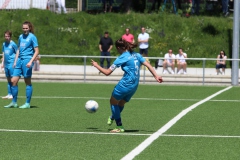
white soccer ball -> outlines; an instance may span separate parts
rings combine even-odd
[[[93,100],[90,100],[86,102],[85,107],[86,111],[90,113],[95,113],[97,111],[99,106],[97,102]]]

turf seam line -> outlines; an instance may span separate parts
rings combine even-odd
[[[211,99],[216,96],[232,88],[232,86],[230,86],[226,88],[217,92],[206,98],[198,102],[183,110],[176,116],[172,119],[156,132],[154,133],[146,139],[140,144],[126,155],[120,160],[131,160],[136,156],[139,154],[145,149],[160,136],[164,133],[170,128],[179,120],[189,112],[191,111],[200,105]]]

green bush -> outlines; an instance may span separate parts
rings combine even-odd
[[[17,43],[18,36],[22,33],[21,26],[24,21],[27,20],[31,21],[34,25],[35,29],[35,35],[37,36],[39,43],[40,54],[45,55],[90,55],[99,56],[98,42],[100,38],[106,30],[109,31],[111,37],[114,41],[121,37],[121,35],[125,33],[125,28],[129,27],[135,37],[135,41],[137,41],[137,37],[140,32],[140,29],[143,25],[147,30],[151,37],[149,41],[150,45],[149,52],[149,57],[163,57],[170,47],[173,49],[174,53],[177,53],[179,47],[182,47],[187,54],[189,58],[216,58],[221,49],[226,51],[228,57],[231,57],[232,36],[232,32],[233,23],[232,19],[222,17],[200,16],[195,16],[187,18],[178,14],[177,15],[164,12],[150,14],[136,13],[126,14],[116,13],[112,13],[92,15],[84,12],[64,14],[56,14],[46,10],[30,9],[32,10],[1,11],[1,15],[0,20],[5,23],[0,24],[0,28],[3,32],[8,29],[13,30],[13,40]],[[66,60],[66,61],[59,59],[49,59],[42,59],[42,63],[55,63],[78,64],[80,60],[76,59]],[[195,61],[189,61],[189,65],[201,65],[201,62]],[[115,48],[112,51],[112,56],[117,56],[118,54]]]

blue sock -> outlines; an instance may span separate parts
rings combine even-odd
[[[18,86],[11,86],[11,92],[13,97],[12,102],[16,103],[17,102],[18,90]]]
[[[117,126],[122,126],[121,118],[120,113],[120,107],[117,105],[111,105],[112,114],[115,120]]]
[[[26,98],[26,103],[30,103],[32,95],[33,88],[32,85],[27,85],[26,88],[26,94],[27,100]]]
[[[123,111],[124,107],[125,106],[119,106],[120,113]]]
[[[113,115],[114,119],[116,119],[120,118],[120,111],[118,105],[111,105],[112,117]]]
[[[123,111],[124,107],[125,106],[118,106],[119,108],[120,113]],[[110,117],[111,120],[114,120],[114,116],[112,114]]]
[[[11,89],[12,83],[10,82],[9,81],[7,86],[8,90],[8,95],[12,95]]]

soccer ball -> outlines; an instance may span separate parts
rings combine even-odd
[[[86,111],[90,113],[95,113],[97,111],[99,106],[97,102],[93,100],[90,100],[86,102],[85,107]]]

